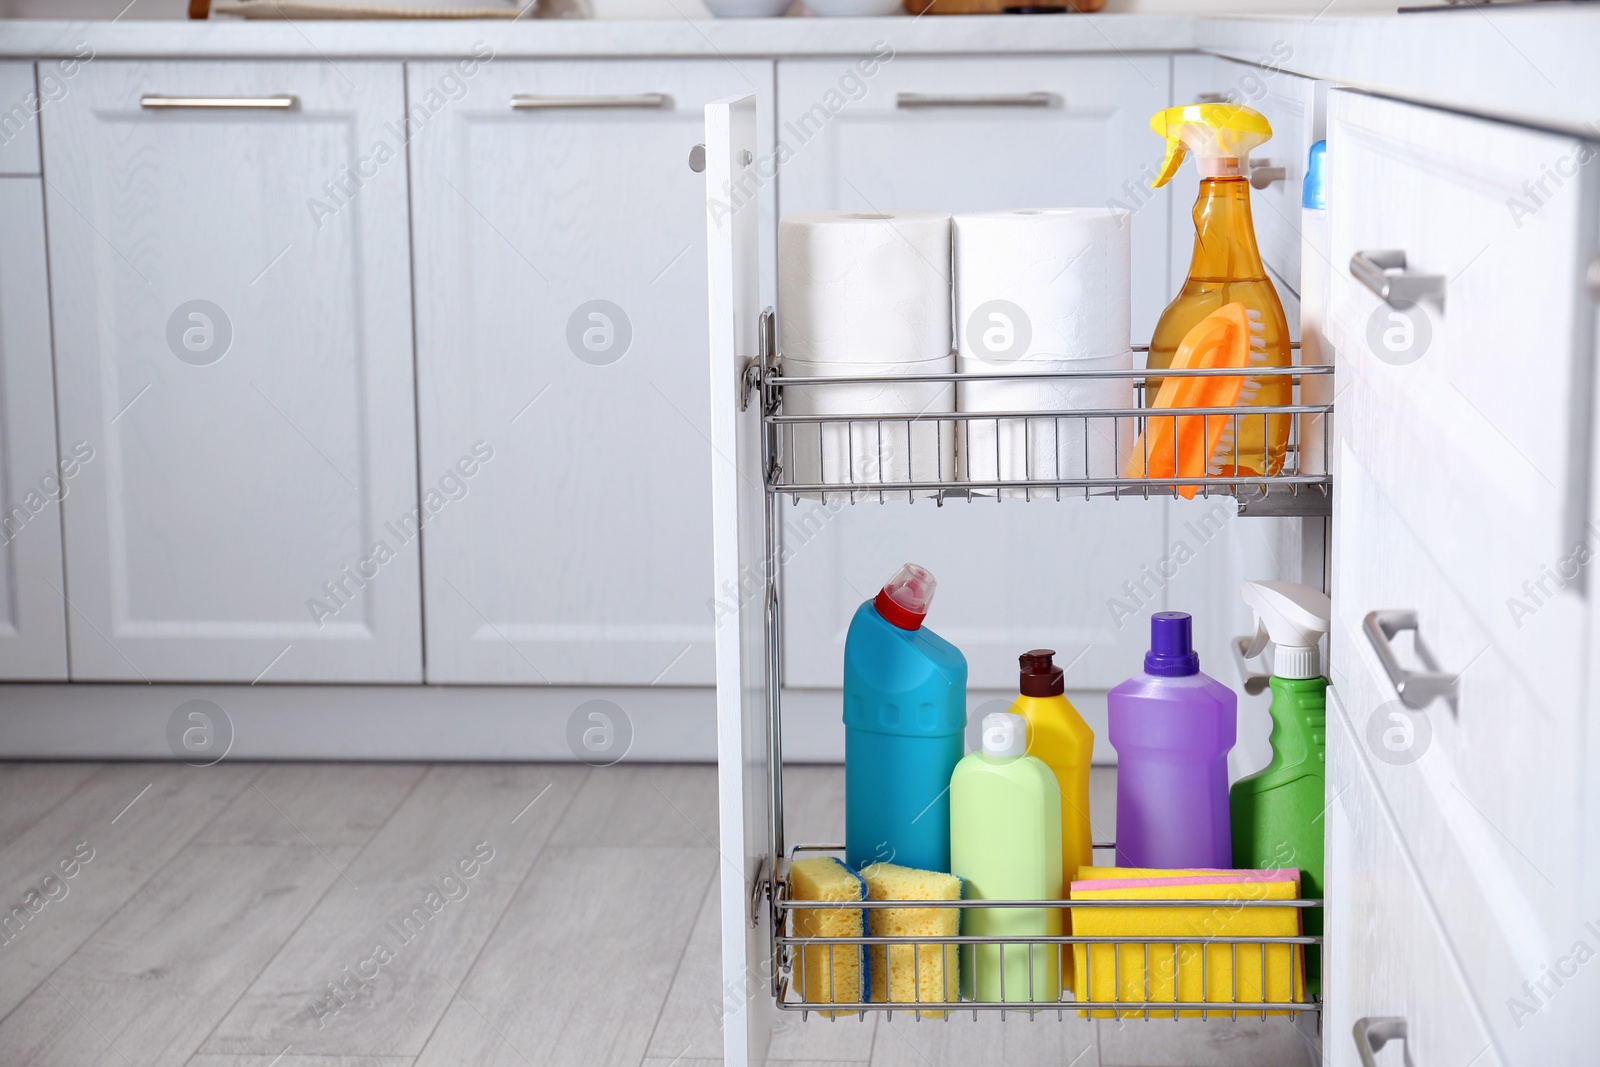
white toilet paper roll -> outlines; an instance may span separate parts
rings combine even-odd
[[[815,363],[916,363],[946,358],[951,350],[950,216],[925,210],[884,212],[819,212],[788,215],[780,221],[778,248],[780,348],[785,358]]]
[[[952,481],[956,474],[956,430],[951,421],[934,417],[956,410],[953,384],[897,381],[895,375],[949,373],[955,361],[947,355],[944,360],[914,363],[841,365],[783,359],[784,378],[794,380],[783,389],[783,413],[795,415],[887,415],[886,419],[856,420],[784,426],[782,447],[790,466],[784,480],[792,484],[869,485],[915,481]],[[808,387],[800,382],[806,377],[844,374],[881,376],[882,382]]]
[[[1135,418],[1085,415],[1069,416],[1055,413],[1134,407],[1132,378],[1092,378],[1073,380],[972,381],[959,383],[958,410],[962,412],[1041,412],[1038,418],[983,419],[961,420],[958,465],[961,479],[976,482],[1100,478],[1118,477],[1138,430]],[[1017,373],[1105,371],[1132,369],[1132,352],[1125,349],[1121,354],[1095,359],[1021,362],[1009,365]],[[996,373],[999,368],[988,362],[962,356],[957,365],[962,373]],[[1047,495],[1043,490],[1004,490],[1006,498]]]
[[[1128,350],[1130,326],[1130,212],[1117,209],[1079,208],[1069,209],[980,212],[953,216],[956,348],[963,355],[1001,366],[1014,362],[1104,358]]]

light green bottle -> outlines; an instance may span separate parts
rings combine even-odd
[[[996,711],[983,720],[982,751],[966,755],[956,767],[950,783],[952,872],[963,880],[964,900],[1062,900],[1062,863],[1061,794],[1054,772],[1039,759],[1026,755],[1026,723],[1021,715]],[[962,998],[998,1002],[1057,1002],[1060,996],[1059,946],[1017,943],[962,946],[960,969]],[[961,931],[964,935],[1059,936],[1062,932],[1061,908],[963,908]]]

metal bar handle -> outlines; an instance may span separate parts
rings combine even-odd
[[[1348,268],[1354,277],[1392,307],[1402,308],[1411,306],[1427,296],[1443,301],[1448,281],[1445,276],[1412,272],[1407,269],[1407,256],[1403,250],[1371,250],[1354,252]]]
[[[1237,636],[1230,643],[1240,675],[1242,687],[1247,695],[1258,695],[1267,689],[1271,675],[1250,669],[1247,653],[1253,636]]]
[[[1407,610],[1369,611],[1363,622],[1363,630],[1402,702],[1412,709],[1421,710],[1440,697],[1453,704],[1457,696],[1457,678],[1441,672],[1420,637],[1418,612]],[[1414,632],[1415,651],[1427,670],[1421,672],[1409,671],[1401,665],[1392,647],[1392,639],[1402,631]]]
[[[1034,91],[1035,92],[988,94],[934,94],[911,92],[901,92],[896,94],[896,107],[900,109],[916,109],[962,107],[996,107],[1047,108],[1055,105],[1059,98],[1050,92]]]
[[[1287,177],[1286,167],[1273,165],[1270,161],[1251,161],[1249,179],[1252,189],[1263,190],[1275,183],[1285,181]]]
[[[173,96],[154,94],[143,94],[140,99],[140,106],[145,109],[226,109],[249,110],[286,110],[295,108],[299,102],[298,97],[291,94],[264,96],[227,96],[207,97]]]
[[[588,95],[557,95],[513,94],[510,99],[510,107],[515,110],[604,109],[671,109],[673,101],[669,94],[658,92],[634,94]]]
[[[1364,1017],[1354,1022],[1353,1031],[1358,1056],[1363,1067],[1377,1067],[1375,1054],[1391,1041],[1400,1041],[1404,1046],[1402,1052],[1405,1067],[1412,1067],[1413,1062],[1409,1052],[1406,1020],[1402,1017]]]

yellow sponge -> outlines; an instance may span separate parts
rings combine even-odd
[[[873,1002],[899,1003],[956,1001],[959,995],[957,945],[923,944],[918,945],[872,946],[869,969]],[[867,886],[870,901],[961,900],[961,880],[954,875],[914,869],[887,863],[873,863],[860,872]],[[916,938],[958,935],[960,908],[895,908],[869,910],[868,924],[871,936]],[[944,1011],[924,1011],[918,1017],[940,1018]]]
[[[1074,935],[1172,939],[1166,943],[1073,945],[1079,1000],[1135,1002],[1302,1002],[1305,996],[1300,945],[1229,944],[1226,938],[1300,935],[1299,909],[1237,906],[1240,901],[1297,899],[1299,890],[1297,870],[1172,870],[1084,867],[1070,889],[1071,900],[1129,899],[1129,907],[1071,909]],[[1139,907],[1136,901],[1160,899],[1216,901],[1214,906],[1174,907]],[[1151,1010],[1150,1018],[1171,1018],[1173,1011]],[[1143,1008],[1120,1011],[1124,1017],[1142,1017]],[[1180,1017],[1199,1017],[1199,1010],[1179,1010]],[[1112,1017],[1112,1010],[1094,1010],[1095,1017]]]
[[[818,945],[801,948],[796,966],[803,998],[806,1003],[864,1003],[865,945]],[[791,899],[798,901],[860,901],[866,899],[866,883],[835,857],[819,857],[793,861],[790,870]],[[796,909],[792,913],[792,935],[799,938],[820,937],[865,937],[862,909],[836,908]],[[843,1015],[847,1012],[822,1012],[826,1016]]]

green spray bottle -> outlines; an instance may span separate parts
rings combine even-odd
[[[1249,869],[1299,868],[1302,899],[1323,898],[1325,811],[1325,739],[1327,678],[1321,675],[1318,644],[1330,625],[1331,605],[1328,595],[1301,584],[1270,581],[1245,582],[1242,597],[1255,613],[1257,627],[1246,657],[1259,655],[1269,640],[1273,643],[1271,761],[1265,769],[1236,781],[1229,792],[1234,866]],[[1320,994],[1321,960],[1317,946],[1309,946],[1306,955],[1307,991]],[[1308,908],[1303,915],[1305,935],[1320,936],[1323,927],[1321,910]]]

